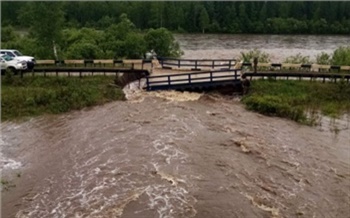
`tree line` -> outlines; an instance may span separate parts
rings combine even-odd
[[[12,25],[16,25],[14,24],[1,27],[1,48],[17,49],[21,51],[25,54],[29,54],[39,59],[104,59],[143,58],[147,51],[154,50],[159,56],[179,57],[182,52],[172,33],[165,28],[150,29],[142,31],[130,20],[126,14],[121,14],[116,21],[110,23],[102,29],[91,27],[83,27],[69,26],[65,16],[64,9],[67,3],[65,2],[31,2],[25,4],[25,11],[18,15],[19,19],[24,19],[27,23],[30,32],[24,36],[19,34]]]
[[[208,33],[288,33],[292,34],[308,33],[327,34],[331,33],[342,34],[350,33],[350,2],[216,2],[163,2],[159,1],[151,2],[129,2],[123,1],[113,2],[49,2],[1,2],[1,48],[16,48],[39,59],[68,59],[143,58],[146,51],[153,49],[159,56],[178,57],[182,54],[179,45],[175,40],[172,32]],[[19,29],[25,29],[27,33],[24,37],[19,34]]]
[[[350,34],[350,2],[346,1],[342,1],[336,2],[332,1],[308,2],[310,1],[282,2],[269,1],[230,2],[211,1],[183,2],[164,2],[160,1],[150,2],[104,1],[106,2],[75,2],[62,2],[60,7],[54,9],[53,13],[63,13],[66,27],[73,27],[77,28],[88,27],[103,29],[118,21],[121,14],[125,13],[136,27],[140,29],[159,28],[163,27],[173,31],[195,33],[203,32],[210,33],[254,33],[285,34]],[[27,19],[30,13],[30,8],[38,2],[2,2],[1,12],[2,20],[2,26],[10,25],[21,27],[31,27]]]

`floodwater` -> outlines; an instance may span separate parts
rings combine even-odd
[[[271,62],[276,63],[283,62],[288,57],[299,53],[303,56],[309,56],[312,62],[317,58],[315,57],[323,52],[331,55],[335,49],[341,46],[350,46],[350,35],[269,35],[225,34],[178,34],[174,36],[179,43],[184,52],[183,58],[191,59],[192,58],[199,58],[203,59],[211,57],[211,58],[224,59],[235,59],[240,58],[242,52],[246,52],[250,50],[257,49],[270,55]]]
[[[286,217],[349,217],[350,195],[350,116],[345,116],[339,120],[321,118],[320,125],[312,127],[301,125],[285,119],[270,117],[247,111],[239,101],[239,96],[223,96],[214,93],[206,94],[170,91],[156,92],[144,92],[136,89],[136,83],[124,88],[128,99],[124,102],[115,102],[61,115],[46,115],[18,123],[6,122],[1,124],[1,139],[2,198],[2,218],[9,218],[47,218],[78,217],[107,218],[111,217],[130,218],[179,218]]]

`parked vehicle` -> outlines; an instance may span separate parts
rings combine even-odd
[[[0,66],[2,75],[6,70],[11,70],[12,72],[17,73],[18,71],[22,71],[27,70],[27,62],[22,60],[22,61],[17,60],[12,57],[8,55],[0,55]]]
[[[22,53],[17,50],[11,49],[1,49],[0,52],[0,54],[5,54],[11,57],[12,57],[17,60],[22,61],[26,61],[27,65],[27,68],[30,70],[34,68],[36,62],[34,57],[30,56],[26,56],[22,54]]]

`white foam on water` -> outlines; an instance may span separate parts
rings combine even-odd
[[[153,185],[146,188],[146,193],[150,201],[148,205],[151,209],[156,209],[160,218],[172,218],[176,217],[176,213],[185,213],[184,208],[192,208],[188,213],[186,217],[193,217],[196,213],[192,205],[196,202],[195,198],[191,197],[186,189],[182,187],[177,186],[159,185]]]
[[[165,99],[171,101],[183,102],[184,101],[195,101],[199,99],[203,94],[199,93],[191,92],[184,91],[186,92],[175,91],[171,90],[173,91],[161,91],[151,92],[152,95],[156,97]]]
[[[22,163],[18,161],[16,161],[12,159],[2,157],[2,154],[0,157],[0,172],[6,169],[7,171],[7,169],[14,170],[18,169],[22,167]]]
[[[145,79],[142,79],[135,81],[128,84],[123,88],[123,91],[125,95],[126,99],[128,99],[128,101],[135,103],[142,102],[144,99],[145,95],[145,91],[143,91],[143,87],[145,86],[146,82],[146,80]]]
[[[125,146],[115,152],[113,148],[121,141],[127,145],[131,140],[128,135],[116,137],[102,142],[99,149],[92,142],[81,148],[76,147],[70,158],[74,160],[72,169],[66,172],[56,181],[48,181],[48,189],[39,193],[37,199],[33,200],[25,210],[17,212],[16,217],[103,217],[109,216],[118,217],[122,215],[126,207],[130,202],[135,201],[144,193],[148,196],[149,201],[142,210],[156,210],[160,218],[171,217],[176,217],[176,214],[185,214],[188,208],[192,208],[195,200],[190,194],[187,188],[189,183],[186,175],[181,174],[181,161],[185,161],[188,155],[176,145],[176,140],[181,140],[194,134],[190,127],[186,123],[184,119],[180,119],[172,113],[167,119],[181,123],[181,127],[169,127],[164,134],[155,137],[145,155],[149,155],[149,161],[142,163],[133,162],[133,158],[129,153],[132,149]],[[175,171],[174,175],[166,171],[163,166],[171,167]],[[155,177],[150,177],[150,172],[153,168],[157,170]],[[195,212],[194,208],[186,217],[192,217]],[[159,178],[154,182],[154,178]]]

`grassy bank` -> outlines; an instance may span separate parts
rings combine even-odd
[[[102,104],[114,100],[124,100],[125,98],[124,94],[121,89],[108,85],[114,82],[113,81],[114,77],[107,77],[99,76],[79,78],[57,77],[25,77],[21,79],[17,77],[8,77],[6,76],[2,78],[1,85],[1,112],[2,120],[10,120],[23,118],[29,116],[35,116],[47,113],[55,114],[75,110],[81,109],[85,107]]]
[[[298,122],[312,124],[312,117],[306,115],[320,112],[324,115],[332,117],[336,117],[345,113],[350,113],[350,85],[344,82],[336,83],[326,83],[303,81],[286,81],[264,80],[257,80],[252,82],[251,88],[249,94],[243,97],[242,102],[246,105],[248,109],[256,111],[263,114],[289,118]]]

